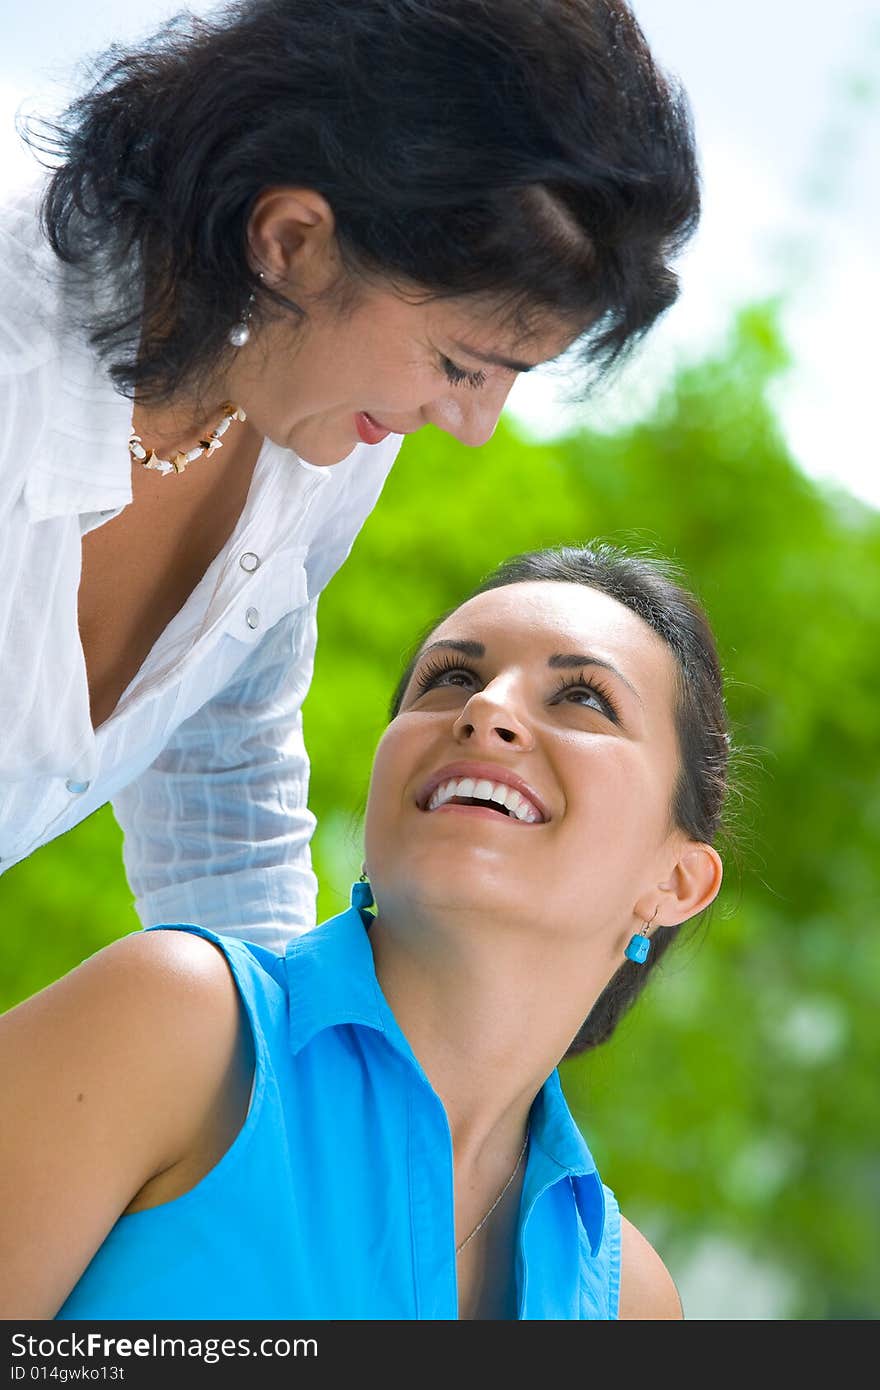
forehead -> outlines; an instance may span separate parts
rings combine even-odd
[[[677,665],[672,651],[645,621],[619,601],[602,592],[580,584],[552,581],[531,581],[509,585],[482,593],[464,603],[432,632],[425,643],[466,638],[485,643],[488,656],[544,661],[556,653],[584,654],[610,661],[639,689],[659,685],[671,691]]]

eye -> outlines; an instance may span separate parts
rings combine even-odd
[[[480,679],[472,669],[448,655],[447,655],[426,664],[415,678],[419,697],[435,686],[462,686],[468,689]]]
[[[615,723],[619,723],[620,719],[616,704],[611,694],[595,676],[587,680],[582,672],[576,680],[563,679],[556,693],[555,701],[561,703],[574,703],[588,706],[593,708],[598,710]]]
[[[441,356],[441,362],[442,368],[448,380],[454,385],[466,385],[473,389],[481,388],[487,380],[486,373],[481,370],[470,372],[460,367],[445,356]]]

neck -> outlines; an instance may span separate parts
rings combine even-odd
[[[581,939],[541,931],[534,920],[492,922],[484,912],[455,911],[438,920],[420,910],[384,908],[369,930],[379,984],[400,1026],[446,1110],[457,1154],[474,1155],[503,1139],[517,1149],[533,1099],[564,1054],[616,966]]]
[[[233,399],[221,385],[200,396],[184,395],[160,404],[142,404],[135,399],[132,415],[132,432],[139,434],[147,447],[153,449],[161,457],[167,457],[169,453],[193,447],[218,424],[223,414],[224,404]],[[242,426],[237,422],[228,439],[224,435],[224,445],[231,442]]]

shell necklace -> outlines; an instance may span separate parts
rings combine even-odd
[[[164,475],[172,472],[178,474],[183,473],[189,464],[203,456],[209,457],[218,449],[222,447],[222,436],[234,420],[245,421],[247,417],[245,411],[233,403],[227,402],[222,406],[223,416],[218,424],[205,439],[200,440],[198,445],[187,451],[178,450],[173,453],[170,460],[160,459],[153,449],[146,449],[140,435],[134,433],[129,437],[128,448],[132,460],[147,469],[158,471]]]

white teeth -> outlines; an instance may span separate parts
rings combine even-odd
[[[435,810],[452,796],[457,785],[453,780],[436,787],[427,804],[427,810]]]
[[[505,783],[495,783],[489,780],[465,777],[458,779],[452,779],[435,788],[426,806],[427,811],[434,811],[454,798],[490,801],[508,810],[511,816],[522,822],[535,823],[543,820],[542,815],[532,803],[517,790]]]

